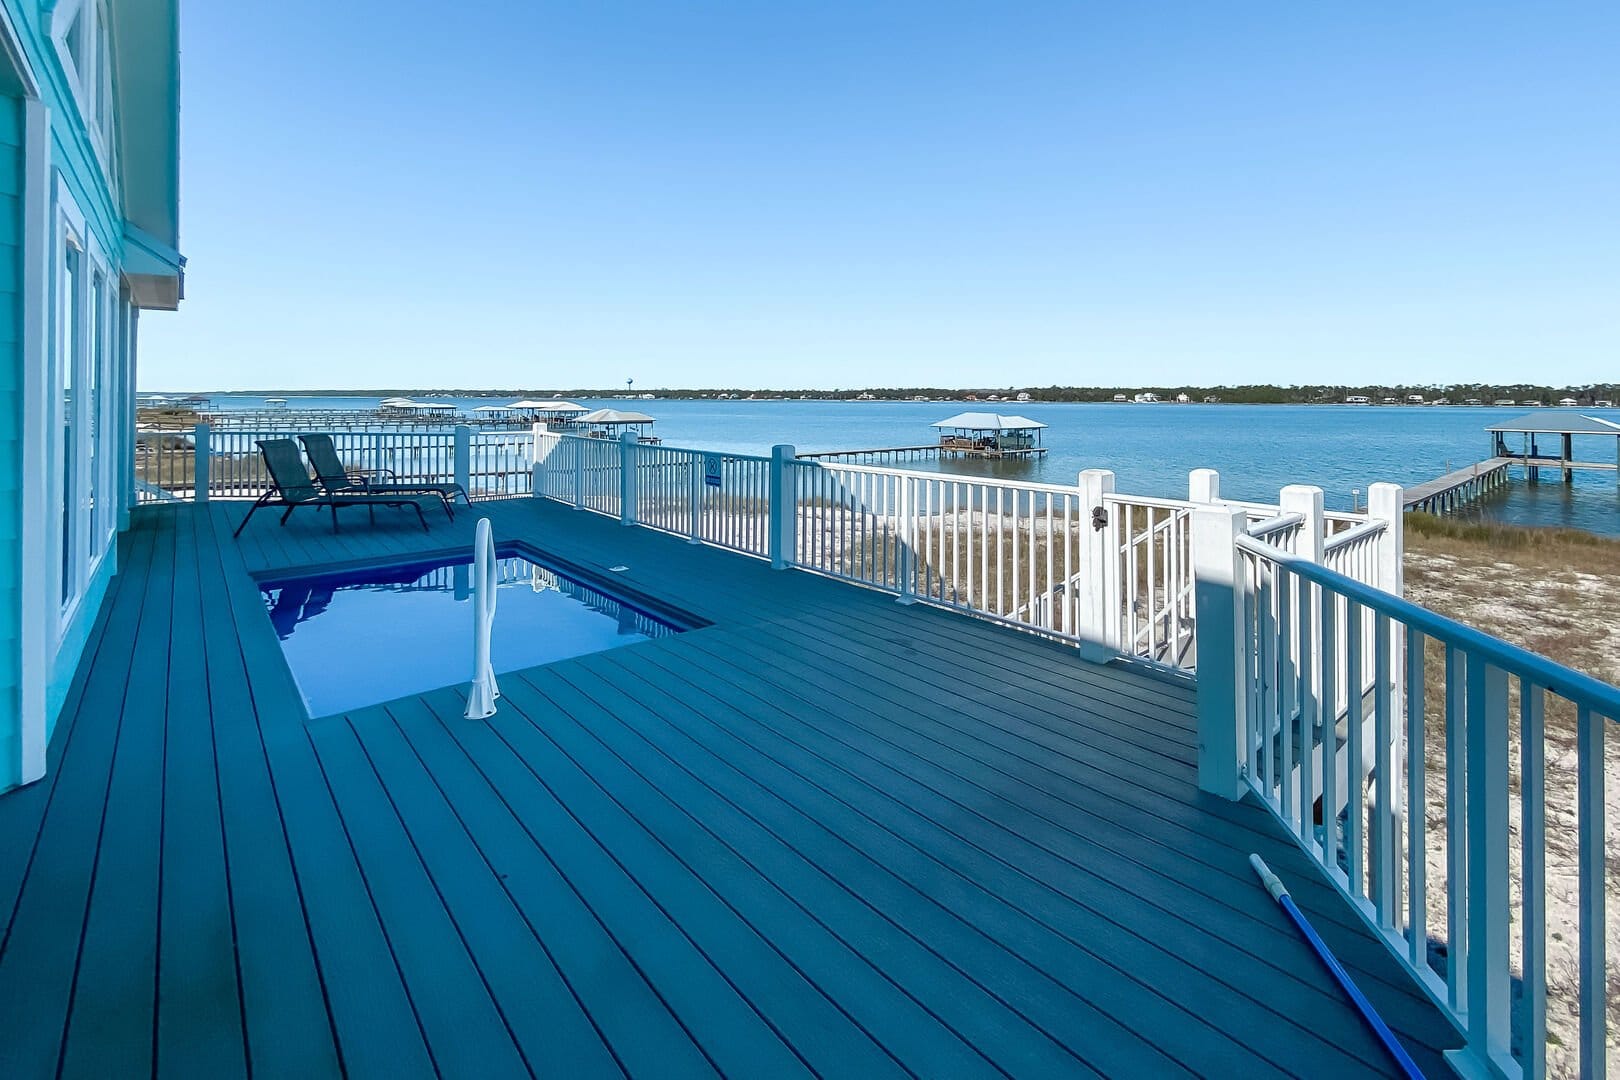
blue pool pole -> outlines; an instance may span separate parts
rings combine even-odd
[[[1283,883],[1270,869],[1258,853],[1251,853],[1249,861],[1262,883],[1304,936],[1326,968],[1353,1003],[1364,1021],[1383,1045],[1386,1051],[1409,1080],[1423,1080],[1423,1074],[1398,1040],[1313,928],[1294,902]]]

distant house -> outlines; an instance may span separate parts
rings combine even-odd
[[[1345,403],[1352,405],[1371,405],[1371,398],[1361,395],[1352,395],[1345,398]]]
[[[1212,404],[1221,402],[1220,401],[1219,397],[1214,395],[1208,395],[1203,398],[1203,403]]]
[[[1177,395],[1176,400],[1177,403],[1191,403],[1192,400],[1189,394],[1184,392]]]
[[[1424,395],[1418,394],[1412,394],[1407,396],[1406,400],[1408,404],[1424,404],[1425,400]]]
[[[1016,399],[1019,402],[1027,402],[1031,400],[1031,395],[1027,392],[1019,392]]]
[[[1161,400],[1157,394],[1150,392],[1140,392],[1135,395],[1133,399],[1134,403],[1157,403]]]
[[[1124,403],[1130,400],[1124,393],[1118,393],[1113,396],[1113,401],[1119,403]]]
[[[1564,407],[1576,407],[1579,405],[1579,401],[1575,398],[1571,397],[1566,397],[1559,400],[1558,405]]]

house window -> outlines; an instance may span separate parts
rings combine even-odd
[[[79,327],[82,305],[79,298],[79,282],[82,271],[83,252],[71,236],[64,235],[64,255],[58,287],[58,350],[55,360],[60,374],[61,394],[61,441],[57,457],[60,471],[61,541],[62,572],[61,579],[61,598],[65,604],[73,599],[77,592],[76,527],[79,486],[77,480],[74,385],[79,347]]]
[[[115,149],[113,134],[115,125],[112,68],[112,46],[105,0],[60,0],[53,22],[57,54],[94,145],[109,178],[115,176],[112,159]]]

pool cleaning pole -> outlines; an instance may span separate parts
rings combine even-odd
[[[1295,924],[1339,985],[1352,1001],[1362,1018],[1406,1077],[1410,1080],[1423,1080],[1423,1074],[1396,1037],[1352,980],[1294,902],[1283,883],[1270,869],[1258,853],[1251,853],[1249,861],[1262,883]]]

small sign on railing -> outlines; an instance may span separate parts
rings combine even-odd
[[[722,483],[722,467],[723,459],[721,455],[715,454],[704,454],[705,482],[707,486],[719,488]]]

